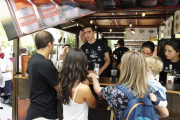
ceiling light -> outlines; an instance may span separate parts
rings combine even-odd
[[[76,22],[76,26],[79,26],[78,22],[77,24]]]
[[[91,24],[94,22],[91,20],[90,23]]]
[[[129,27],[132,27],[132,21],[130,21]]]
[[[112,29],[110,29],[110,32],[112,32]]]
[[[142,14],[143,18],[145,16],[145,12],[143,12]]]

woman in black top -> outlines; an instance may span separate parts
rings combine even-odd
[[[147,41],[142,44],[141,52],[145,57],[149,57],[154,55],[153,54],[155,48],[155,44],[151,41]]]
[[[164,65],[164,69],[163,70],[160,74],[160,81],[162,82],[166,82],[166,79],[167,73],[169,70],[169,65],[172,64],[172,71],[173,71],[175,76],[174,81],[174,83],[180,83],[180,40],[174,39],[172,39],[168,41],[165,45],[165,55],[161,57],[162,60]]]

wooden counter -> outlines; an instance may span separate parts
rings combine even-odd
[[[28,79],[28,78],[27,74],[16,74],[18,75],[14,76],[14,78],[24,79]]]
[[[180,84],[169,84],[163,83],[162,85],[167,89],[167,93],[171,93],[178,94],[180,95]],[[101,77],[100,79],[99,77],[99,82],[101,86],[113,86],[117,84],[118,80],[118,78],[115,79],[117,80],[112,80],[111,77]],[[25,74],[16,74],[18,75],[14,76],[14,78],[24,79],[28,79],[27,75]],[[92,85],[92,81],[91,80],[89,84]]]
[[[180,95],[180,84],[169,84],[163,83],[162,85],[167,89],[167,93],[171,93],[178,94]],[[103,78],[99,78],[99,82],[101,86],[112,86],[116,85],[117,81],[118,83],[118,78],[115,79],[117,80],[112,80],[111,78],[105,77],[101,77]],[[93,84],[91,80],[89,84],[92,85]]]
[[[180,118],[180,101],[179,103],[180,97],[180,84],[168,84],[164,83],[163,86],[166,87],[167,91],[166,95],[167,95],[168,106],[167,107],[169,111],[170,115],[168,116],[175,118]],[[18,98],[28,98],[29,96],[30,91],[29,90],[29,86],[28,77],[24,74],[20,74],[13,77],[16,79],[16,91],[14,97],[15,95],[16,100],[18,100]],[[106,77],[102,77],[98,79],[100,80],[99,81],[100,85],[104,87],[109,86],[114,86],[118,82],[118,78],[117,78],[114,80],[111,79],[111,76],[110,78]],[[108,105],[106,101],[104,99],[104,101],[100,103],[99,102],[97,107],[100,108],[106,109]],[[96,97],[97,99],[97,96],[93,89],[92,82],[90,79],[90,87],[93,93]],[[18,104],[16,101],[16,106],[18,106]],[[17,111],[17,108],[16,109]]]

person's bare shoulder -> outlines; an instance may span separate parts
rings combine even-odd
[[[89,86],[85,84],[81,84],[81,85],[78,89],[81,93],[85,95],[86,94],[90,92],[91,91]]]

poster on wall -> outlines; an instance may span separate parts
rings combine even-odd
[[[175,11],[174,16],[174,34],[180,33],[180,10],[176,10],[178,11]]]
[[[146,41],[151,40],[153,40],[151,41],[156,40],[157,40],[157,28],[127,28],[126,31],[126,40],[148,40]],[[131,31],[133,31],[134,29],[135,33]]]
[[[164,36],[163,38],[170,38],[171,37],[172,25],[172,20],[169,19],[165,21],[167,22],[164,23],[164,28],[163,32]]]
[[[16,32],[18,36],[16,37],[19,37],[47,28],[55,26],[60,24],[65,23],[71,20],[77,19],[77,18],[91,14],[96,12],[98,9],[94,0],[6,0],[7,5],[8,5],[12,20],[16,30]]]

